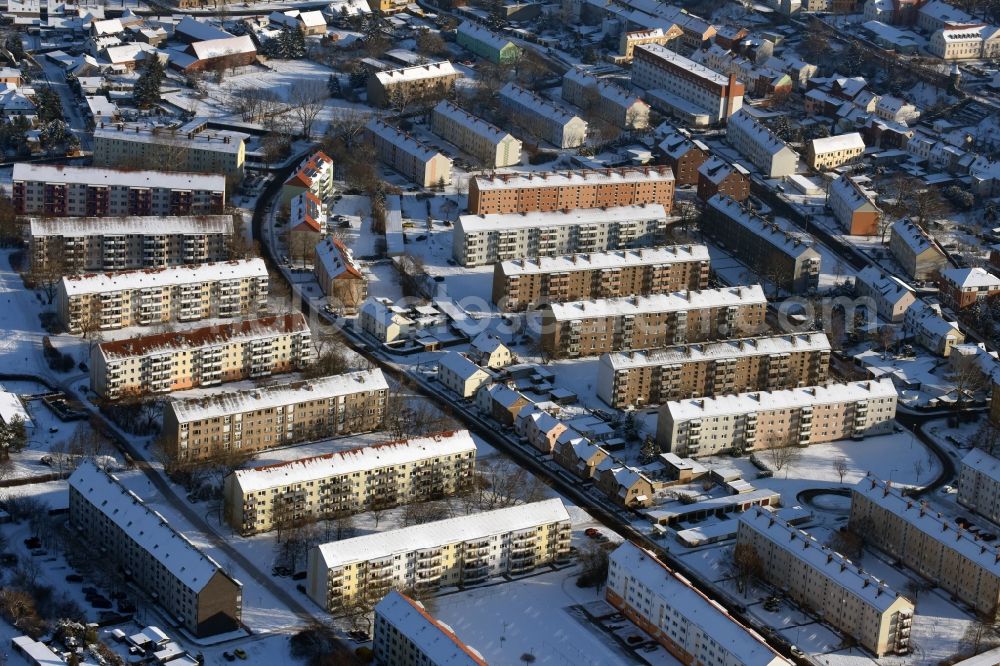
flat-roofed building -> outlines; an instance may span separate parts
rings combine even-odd
[[[226,477],[224,484],[224,515],[228,524],[245,536],[308,521],[330,519],[375,508],[383,509],[413,502],[427,501],[451,495],[470,486],[475,471],[476,445],[468,431],[460,430],[348,449],[271,465],[236,470]]]
[[[232,324],[216,325],[191,330],[145,336],[101,343],[92,347],[90,363],[90,385],[92,390],[103,398],[111,400],[216,385],[220,383],[265,377],[273,374],[303,370],[315,357],[310,330],[303,314],[295,314],[247,320]]]
[[[839,630],[879,657],[910,653],[910,633],[914,611],[913,603],[839,553],[832,550],[807,533],[789,524],[767,509],[755,508],[740,515],[736,546],[752,548],[760,562],[763,579],[779,587],[798,605],[810,608]]]
[[[314,273],[321,289],[327,297],[328,304],[340,313],[355,314],[367,297],[367,279],[352,253],[340,240],[328,236],[318,243],[314,252]]]
[[[916,300],[916,295],[913,289],[899,279],[884,273],[874,266],[869,265],[856,274],[854,283],[856,294],[863,299],[869,299],[874,302],[876,312],[879,317],[891,323],[899,323],[903,321],[907,310]]]
[[[869,474],[852,488],[849,528],[857,534],[863,535],[867,543],[883,551],[889,556],[971,607],[978,613],[992,616],[1000,603],[1000,546],[983,541],[979,536],[967,531],[919,498],[905,496],[890,482],[880,480]]]
[[[657,440],[662,450],[686,457],[699,457],[729,451],[741,452],[790,445],[802,446],[841,439],[887,434],[892,432],[897,402],[897,392],[891,379],[846,382],[782,390],[755,392],[671,401],[663,404],[659,411]]]
[[[876,203],[876,193],[862,185],[868,180],[844,175],[831,182],[828,199],[828,204],[835,217],[847,234],[852,235],[874,236],[880,233],[880,220],[883,213]]]
[[[70,333],[152,325],[174,321],[195,321],[208,318],[232,318],[250,314],[267,307],[268,275],[264,261],[258,258],[165,268],[66,276],[59,282],[56,294],[60,321]]]
[[[605,599],[660,644],[682,663],[695,663],[716,666],[787,666],[791,664],[771,648],[760,635],[734,618],[717,602],[704,595],[685,578],[671,570],[651,553],[630,542],[625,542],[610,554],[608,576],[605,592]]]
[[[995,523],[1000,523],[1000,460],[981,449],[975,448],[962,459],[958,483],[958,502]]]
[[[197,118],[182,126],[170,127],[119,123],[105,125],[94,130],[94,145],[93,162],[95,166],[117,168],[145,168],[151,166],[162,166],[172,171],[220,173],[230,177],[242,178],[245,158],[245,139],[248,135],[234,131],[208,129],[206,118]]]
[[[743,106],[744,85],[736,80],[735,75],[725,76],[714,71],[658,44],[651,43],[636,46],[633,53],[632,84],[646,90],[659,92],[655,99],[680,115],[702,112],[706,114],[710,123],[723,122],[739,110]]]
[[[462,76],[448,60],[438,62],[377,72],[367,78],[368,103],[379,107],[398,106],[403,107],[429,99],[443,99],[454,86],[456,80]]]
[[[866,146],[860,133],[854,132],[840,135],[810,140],[807,146],[806,156],[808,166],[815,171],[820,171],[831,169],[858,161],[864,153]]]
[[[542,501],[381,532],[316,546],[309,551],[306,589],[311,599],[325,609],[336,611],[360,599],[378,600],[392,589],[416,589],[423,593],[449,586],[478,583],[497,576],[523,574],[541,565],[564,561],[569,557],[571,521],[560,499]]]
[[[726,141],[761,171],[766,178],[779,178],[795,174],[799,158],[797,153],[749,113],[743,111],[733,115],[728,121],[726,129]]]
[[[55,269],[60,273],[67,274],[89,271],[111,271],[147,268],[156,268],[222,261],[230,256],[234,231],[232,215],[205,215],[201,216],[143,217],[34,217],[28,220],[29,242],[32,269],[36,271]]]
[[[513,83],[507,83],[499,92],[500,106],[509,113],[513,123],[539,138],[544,140],[561,149],[580,147],[586,142],[588,125],[586,121],[548,100],[532,92]]]
[[[521,49],[504,35],[494,32],[479,24],[467,20],[460,23],[456,30],[456,43],[477,55],[496,64],[507,64],[516,62],[520,58]]]
[[[491,264],[499,261],[559,256],[569,254],[611,251],[659,245],[666,229],[667,214],[662,205],[651,204],[602,209],[592,208],[561,211],[474,215],[462,215],[454,225],[452,247],[454,257],[461,265],[469,267]]]
[[[713,156],[702,163],[698,170],[697,194],[699,199],[706,202],[719,193],[738,202],[744,201],[750,196],[750,175],[748,171],[737,164],[730,164],[717,157]]]
[[[821,384],[827,380],[831,345],[823,332],[745,338],[681,345],[655,350],[604,354],[600,359],[597,378],[597,396],[616,409],[638,408],[674,400],[761,390],[768,391]]]
[[[818,287],[821,260],[821,256],[811,245],[813,238],[787,231],[777,224],[758,216],[735,200],[720,194],[709,199],[702,221],[703,232],[723,244],[738,259],[761,277],[790,292],[801,293]]]
[[[374,431],[383,424],[388,386],[380,369],[326,377],[314,380],[281,383],[255,389],[214,394],[201,398],[173,399],[164,407],[163,426],[163,448],[169,459],[180,462],[197,462],[234,454],[244,454],[313,439]]]
[[[573,68],[564,73],[561,94],[564,100],[586,111],[593,113],[603,120],[623,130],[640,130],[649,127],[649,106],[635,94],[611,82],[602,80],[581,68]]]
[[[171,526],[163,516],[150,508],[134,493],[125,488],[116,477],[97,467],[90,461],[83,461],[69,478],[69,524],[105,558],[100,564],[110,569],[120,565],[129,578],[166,611],[171,618],[198,638],[236,631],[241,626],[242,584]]]
[[[480,118],[471,114],[448,101],[442,101],[433,108],[431,123],[433,131],[438,135],[471,155],[488,168],[497,168],[521,164],[522,142],[510,134]]]
[[[449,626],[433,618],[421,603],[396,590],[392,590],[374,607],[373,647],[374,663],[381,666],[489,666],[480,653],[463,642]]]
[[[225,206],[226,178],[220,174],[114,169],[28,163],[16,163],[12,175],[12,200],[17,214],[50,217],[96,217],[202,215],[221,213]]]
[[[892,225],[889,247],[894,257],[910,278],[923,281],[931,280],[948,265],[947,255],[934,239],[924,230],[908,219],[901,219]]]
[[[377,119],[372,119],[366,126],[366,135],[374,146],[376,155],[380,161],[399,172],[412,181],[424,187],[430,187],[449,184],[451,180],[452,161],[444,155],[402,131]]]
[[[655,167],[621,167],[617,168],[508,174],[478,175],[469,180],[468,213],[480,215],[492,214],[563,211],[571,209],[610,208],[648,204],[659,204],[668,215],[672,209],[675,189],[674,174],[668,166]]]
[[[766,301],[762,288],[758,285],[714,289],[690,290],[654,295],[547,304],[542,309],[542,347],[546,353],[558,358],[571,358],[597,355],[608,352],[658,348],[663,346],[755,334],[763,325]]]
[[[677,245],[627,250],[495,262],[492,294],[493,302],[506,311],[520,311],[537,307],[544,303],[650,294],[708,287],[709,255],[705,245]]]

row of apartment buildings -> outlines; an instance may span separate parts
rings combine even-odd
[[[181,126],[169,127],[119,123],[112,125],[102,125],[94,129],[93,164],[98,167],[130,169],[146,168],[152,165],[163,165],[170,171],[221,174],[227,177],[242,178],[245,159],[245,139],[249,135],[234,131],[209,129],[207,119],[196,118]]]
[[[542,310],[542,349],[556,358],[589,356],[618,351],[650,349],[672,345],[750,335],[762,330],[767,303],[762,288],[758,285],[725,288],[681,291],[641,296],[546,304]]]
[[[597,377],[597,396],[616,409],[637,408],[685,398],[756,391],[770,391],[822,384],[827,378],[831,347],[826,335],[821,332],[733,339],[716,342],[686,344],[655,350],[603,354],[599,361]]]
[[[397,128],[375,118],[366,125],[366,137],[373,147],[377,158],[382,162],[422,187],[431,187],[450,184],[452,176],[452,161],[444,155]]]
[[[732,451],[738,452],[782,446],[806,446],[816,443],[892,433],[897,403],[897,392],[891,380],[887,379],[820,385],[782,390],[753,392],[669,401],[660,406],[656,437],[661,449],[685,457],[697,457]]]
[[[229,525],[245,536],[307,521],[330,519],[374,508],[381,509],[448,496],[468,487],[472,483],[476,458],[476,446],[468,431],[462,430],[344,450],[278,464],[238,470],[226,477],[224,484],[224,517]]]
[[[257,379],[275,374],[305,369],[314,357],[311,334],[304,315],[296,314],[244,320],[234,324],[216,325],[179,332],[150,335],[100,343],[92,348],[90,363],[90,388],[101,397],[109,400],[204,387],[246,379]]]
[[[667,246],[626,250],[498,262],[494,264],[492,301],[506,311],[520,311],[536,308],[545,303],[670,292],[688,289],[702,289],[708,287],[709,269],[709,253],[705,245]]]
[[[16,214],[49,217],[106,217],[204,215],[221,213],[225,204],[226,180],[223,175],[145,170],[130,170],[21,163],[13,166],[12,181],[12,199]]]
[[[232,318],[250,314],[267,307],[268,275],[264,261],[259,258],[188,266],[107,273],[67,275],[59,282],[56,296],[60,321],[68,332],[79,333],[89,330],[105,330],[164,323],[195,321],[211,317]]]
[[[486,168],[499,168],[521,164],[522,142],[501,129],[447,101],[442,101],[432,109],[431,127],[437,135],[455,145],[472,156]]]
[[[422,593],[432,592],[443,586],[479,583],[497,576],[525,574],[542,565],[567,561],[570,554],[571,521],[560,499],[542,501],[427,523],[320,545],[309,550],[306,589],[311,599],[326,610],[337,611],[360,599],[379,600],[392,589],[414,589]]]
[[[172,460],[193,463],[234,454],[244,454],[313,439],[375,431],[383,424],[389,386],[380,370],[371,370],[304,381],[277,384],[255,389],[218,393],[199,398],[172,399],[165,405],[161,440],[165,454]]]

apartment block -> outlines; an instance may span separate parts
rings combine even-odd
[[[839,631],[856,640],[859,645],[878,656],[909,654],[909,640],[914,612],[914,604],[842,555],[825,546],[807,533],[791,525],[767,509],[755,508],[740,515],[736,546],[751,547],[759,559],[764,579],[779,588],[799,606],[810,608]]]
[[[224,515],[228,524],[245,536],[307,521],[330,519],[374,508],[385,508],[449,496],[469,486],[473,479],[477,448],[468,431],[462,430],[350,449],[271,465],[237,470],[225,478],[224,486]]]
[[[109,569],[119,565],[133,582],[158,603],[171,618],[198,638],[235,631],[241,626],[242,584],[172,527],[163,516],[151,509],[135,494],[124,487],[116,477],[85,461],[78,466],[69,479],[69,522],[85,541],[100,551],[105,559],[99,564]]]
[[[684,32],[673,24],[667,29],[660,28],[622,32],[619,41],[619,55],[615,59],[627,63],[633,60],[635,47],[646,44],[654,44],[665,46],[671,41],[680,38]]]
[[[582,109],[623,130],[640,130],[649,127],[649,106],[635,94],[611,82],[603,80],[580,68],[573,68],[564,73],[561,94],[564,100]]]
[[[377,119],[372,119],[366,126],[367,138],[371,141],[378,159],[386,165],[423,187],[430,187],[450,184],[452,164],[450,159],[404,132]]]
[[[117,123],[97,127],[94,131],[93,165],[100,167],[121,168],[146,168],[150,166],[161,166],[170,171],[222,174],[228,177],[242,178],[245,159],[245,139],[248,135],[234,131],[209,129],[206,118],[197,118],[182,126],[172,127]]]
[[[675,176],[676,185],[697,185],[699,178],[699,168],[708,159],[710,152],[708,146],[699,140],[693,140],[675,130],[669,133],[658,145],[664,163],[670,166]]]
[[[301,381],[282,383],[256,389],[213,394],[203,398],[173,399],[164,407],[163,426],[164,451],[171,459],[183,462],[198,462],[237,453],[247,453],[305,441],[377,430],[383,422],[388,386],[380,369]]]
[[[510,134],[476,116],[469,113],[448,101],[442,101],[432,110],[431,125],[433,130],[437,135],[455,145],[472,156],[487,168],[498,168],[521,164],[522,143]]]
[[[801,293],[818,287],[821,259],[821,255],[811,247],[812,237],[788,231],[776,223],[767,221],[733,199],[718,194],[708,201],[701,225],[703,232],[717,241],[743,263],[762,278],[789,292]]]
[[[339,313],[355,314],[367,297],[367,279],[352,253],[340,240],[330,237],[325,237],[314,248],[314,274],[321,289],[327,297],[327,303]]]
[[[648,91],[656,91],[655,99],[680,118],[706,114],[709,124],[723,122],[743,106],[744,85],[736,80],[735,76],[724,76],[710,69],[658,44],[651,43],[636,46],[633,53],[632,84]]]
[[[662,205],[650,204],[602,209],[593,208],[563,210],[552,212],[509,213],[460,216],[453,228],[453,256],[461,265],[469,267],[491,264],[499,261],[561,256],[569,254],[611,251],[660,245],[666,228],[667,213]]]
[[[876,193],[864,186],[869,180],[865,177],[854,177],[842,175],[831,183],[829,191],[828,204],[836,219],[847,234],[852,235],[874,236],[880,234],[880,220],[883,213],[876,203]]]
[[[367,80],[368,102],[374,106],[387,107],[391,106],[404,107],[429,99],[443,99],[454,86],[456,80],[462,76],[448,60],[433,63],[383,71],[370,75]]]
[[[960,329],[957,323],[945,318],[940,304],[934,304],[918,299],[904,312],[904,330],[906,335],[915,339],[917,343],[929,351],[941,357],[948,357],[954,345],[965,343],[965,335]],[[1000,390],[995,394],[1000,398]]]
[[[771,648],[760,635],[734,618],[718,603],[697,590],[686,578],[671,570],[651,553],[629,542],[625,542],[610,554],[608,576],[605,592],[605,599],[660,644],[681,663],[711,666],[787,666],[791,664]]]
[[[745,201],[750,196],[750,172],[737,164],[730,164],[717,157],[712,156],[702,163],[698,170],[697,191],[698,198],[706,202],[713,197],[720,194],[739,202]]]
[[[797,153],[749,113],[744,111],[731,116],[726,127],[726,141],[761,171],[766,178],[779,178],[795,174],[799,158]]]
[[[669,167],[627,167],[556,172],[538,172],[522,174],[495,174],[491,176],[477,175],[469,180],[468,212],[477,215],[561,211],[570,209],[609,208],[647,204],[659,204],[668,215],[672,210],[675,188],[674,175]]]
[[[50,217],[97,217],[203,215],[221,213],[225,203],[225,177],[220,174],[202,174],[144,170],[125,170],[30,163],[18,163],[13,166],[12,183],[12,200],[17,214]]]
[[[90,363],[90,387],[101,397],[109,400],[211,386],[227,382],[261,378],[280,373],[302,370],[314,359],[312,339],[304,315],[296,314],[247,320],[232,324],[211,326],[184,331],[144,336],[100,343],[92,348]]]
[[[535,93],[512,83],[507,83],[499,92],[500,107],[510,115],[511,122],[524,129],[538,138],[547,141],[558,148],[564,149],[582,146],[586,142],[588,127],[587,122]]]
[[[831,346],[823,332],[746,338],[674,346],[659,350],[604,354],[600,359],[597,378],[597,396],[616,409],[637,408],[664,403],[673,400],[755,391],[769,391],[821,384],[827,380]]]
[[[320,200],[324,202],[334,194],[334,167],[333,160],[322,151],[318,151],[304,160],[283,185],[281,199],[282,207],[290,205],[293,198],[306,192],[310,193]]]
[[[869,299],[874,305],[875,313],[884,320],[893,323],[899,323],[904,321],[906,311],[916,302],[916,295],[913,289],[907,284],[895,277],[884,273],[875,266],[869,265],[856,274],[854,282],[856,295],[861,299]]]
[[[49,217],[28,219],[29,251],[33,271],[57,269],[59,273],[68,274],[86,271],[114,271],[166,267],[223,261],[229,257],[234,229],[232,216],[220,215],[200,216],[146,217]]]
[[[1000,292],[1000,278],[982,268],[974,267],[972,268],[955,268],[941,271],[938,283],[942,302],[946,305],[958,310],[963,310],[979,302],[992,298]]]
[[[656,440],[662,449],[684,457],[699,457],[729,451],[741,452],[787,445],[802,446],[848,438],[859,439],[864,437],[892,433],[898,394],[890,379],[837,383],[792,389],[670,401],[660,407]]]
[[[421,603],[393,589],[374,607],[373,644],[374,663],[378,666],[488,666],[481,654],[461,640],[451,627],[433,618]]]
[[[719,339],[756,333],[763,327],[767,300],[760,285],[728,288],[691,290],[632,297],[546,304],[542,309],[542,347],[550,355],[561,358],[591,356],[609,352],[657,348],[671,345]]]
[[[502,34],[491,31],[483,26],[469,21],[464,21],[456,28],[456,43],[477,55],[496,64],[508,64],[516,62],[520,58],[521,49],[509,39]]]
[[[864,153],[866,147],[860,133],[854,132],[846,134],[822,138],[813,139],[808,142],[806,156],[808,166],[815,171],[820,171],[831,169],[858,161]]]
[[[359,599],[379,600],[392,589],[414,589],[420,592],[431,592],[443,587],[479,583],[498,576],[524,574],[542,565],[565,561],[569,558],[571,527],[569,516],[560,499],[541,501],[407,527],[316,546],[310,550],[308,559],[307,594],[321,607],[334,611]]]
[[[995,615],[1000,602],[1000,546],[982,541],[979,535],[968,532],[920,499],[905,496],[890,483],[869,475],[853,486],[849,527],[854,533],[862,534],[869,545],[874,546],[971,607],[979,614]]]
[[[924,230],[908,219],[901,219],[892,225],[889,247],[891,253],[910,278],[921,281],[931,280],[948,265],[947,255],[934,239]]]
[[[1000,523],[1000,460],[981,449],[973,449],[962,459],[958,485],[958,502],[995,523]]]
[[[506,311],[521,311],[535,308],[544,303],[662,293],[690,289],[702,289],[708,287],[709,267],[708,248],[703,245],[678,245],[626,250],[495,262],[492,293],[493,302]]]
[[[264,261],[258,258],[167,268],[64,276],[59,284],[56,295],[60,322],[70,333],[79,333],[85,330],[107,330],[135,326],[145,326],[175,321],[186,322],[210,318],[233,318],[250,314],[267,307],[268,275]]]

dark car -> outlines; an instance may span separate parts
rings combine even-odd
[[[307,575],[307,572],[303,571],[299,571],[292,575],[292,579],[297,581],[306,579]]]
[[[306,593],[306,589],[304,585],[303,584],[299,584],[295,586],[297,590],[304,594]]]
[[[235,655],[228,651],[223,653],[223,656],[226,661],[231,661],[229,662],[235,661],[236,658]]]

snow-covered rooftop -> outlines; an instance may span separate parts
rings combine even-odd
[[[488,666],[486,662],[479,653],[459,639],[451,627],[433,618],[419,601],[414,600],[395,590],[391,590],[375,607],[376,616],[381,617],[404,636],[435,666]]]
[[[915,293],[911,287],[894,276],[883,273],[877,266],[868,265],[855,275],[855,286],[863,286],[872,292],[877,292],[890,303],[895,303]]]
[[[334,278],[343,274],[363,279],[363,274],[350,249],[345,246],[341,241],[331,237],[325,237],[317,245],[315,249],[315,262],[323,265],[328,276]]]
[[[933,250],[939,255],[944,256],[944,252],[940,249],[936,243],[931,240],[924,230],[914,223],[907,219],[901,219],[892,225],[892,237],[900,239],[910,250],[914,255],[918,255],[928,250]]]
[[[679,345],[659,350],[608,353],[601,356],[601,362],[606,363],[616,370],[680,363],[690,363],[716,359],[816,351],[831,351],[830,341],[823,332],[768,336]]]
[[[449,372],[462,378],[470,378],[481,371],[491,375],[490,371],[475,364],[464,355],[460,353],[452,351],[448,351],[439,357],[438,363],[440,368],[448,370]]]
[[[467,128],[476,135],[485,139],[495,146],[512,135],[482,119],[470,113],[446,100],[443,100],[433,108],[433,113],[449,119]]]
[[[529,109],[554,121],[564,125],[573,121],[582,119],[560,106],[542,97],[531,91],[509,82],[498,92],[501,98],[525,109]]]
[[[1000,289],[1000,278],[979,267],[971,268],[954,268],[943,271],[941,274],[944,279],[963,289],[978,289],[982,288],[992,290],[996,290]]]
[[[687,58],[658,44],[652,43],[636,45],[635,51],[644,51],[654,56],[661,61],[668,62],[679,68],[687,71],[700,79],[722,86],[728,85],[729,80],[728,76],[717,72],[701,64]]]
[[[667,215],[663,206],[659,204],[644,204],[609,208],[573,209],[565,211],[535,211],[523,213],[469,214],[460,216],[456,228],[460,228],[466,232],[492,232],[517,228],[544,227],[658,220],[666,219]]]
[[[823,155],[837,151],[864,150],[865,144],[859,132],[850,133],[827,137],[814,139],[810,142],[813,155]]]
[[[248,278],[267,278],[268,274],[264,261],[258,258],[164,268],[160,268],[66,276],[62,278],[63,288],[68,296],[129,290],[167,287],[185,284],[207,283]]]
[[[782,409],[793,409],[809,406],[896,397],[898,392],[890,379],[885,378],[878,380],[869,380],[772,391],[761,391],[667,402],[661,408],[661,412],[667,411],[675,423],[689,420],[733,414],[764,412]]]
[[[727,122],[727,128],[735,128],[743,131],[748,134],[755,144],[771,155],[776,154],[784,150],[792,150],[789,146],[766,127],[760,123],[744,109],[732,115]]]
[[[409,552],[440,547],[444,545],[482,539],[490,536],[535,529],[539,526],[555,523],[569,523],[570,518],[560,498],[546,500],[371,534],[321,545],[317,547],[324,564],[329,569],[336,569],[348,564],[378,559]]]
[[[12,182],[36,181],[52,183],[78,184],[127,188],[131,187],[164,188],[180,190],[204,190],[218,192],[225,192],[225,175],[216,174],[82,167],[33,163],[16,163],[13,168]]]
[[[961,463],[963,468],[970,468],[985,475],[995,482],[1000,483],[1000,460],[981,449],[974,448],[962,459]]]
[[[446,156],[410,135],[395,127],[388,124],[374,117],[366,126],[367,130],[395,146],[409,155],[426,162],[439,156]]]
[[[175,399],[169,403],[178,422],[182,423],[200,420],[300,403],[307,400],[322,400],[364,391],[388,390],[388,385],[380,369],[325,377],[313,380],[289,382],[250,390],[213,394],[203,398]]]
[[[875,200],[876,195],[873,191],[863,188],[857,180],[847,175],[843,175],[832,182],[830,191],[831,196],[835,194],[851,206],[852,210],[856,210],[866,205],[877,206]]]
[[[592,270],[701,261],[710,261],[707,245],[698,245],[680,245],[612,251],[573,254],[556,257],[541,257],[533,259],[520,259],[501,262],[501,270],[504,275],[511,276]]]
[[[766,298],[760,285],[737,286],[714,289],[692,290],[645,296],[635,296],[551,304],[547,305],[556,321],[568,321],[611,316],[637,315],[648,313],[682,311],[718,307],[758,304],[766,305]]]
[[[202,216],[160,216],[98,217],[30,218],[29,223],[31,237],[54,236],[73,237],[115,235],[133,235],[140,236],[199,234],[231,234],[233,230],[232,215],[204,215]]]
[[[34,427],[31,418],[20,398],[17,394],[7,391],[4,387],[0,386],[0,419],[4,424],[10,424],[13,418],[20,418],[27,428]]]
[[[137,143],[195,145],[200,150],[210,150],[214,152],[225,152],[238,153],[242,149],[244,140],[248,134],[226,130],[216,130],[186,131],[182,128],[137,124],[109,123],[94,129],[94,140],[104,139]]]
[[[513,42],[502,34],[491,31],[485,27],[467,20],[461,23],[457,29],[457,33],[466,35],[499,51]]]
[[[77,466],[67,483],[92,505],[100,511],[144,550],[152,556],[169,572],[194,592],[199,592],[217,572],[225,573],[220,565],[197,548],[181,534],[172,528],[163,516],[151,509],[135,494],[124,487],[115,476],[97,468],[92,462],[86,461]]]
[[[417,81],[430,78],[436,78],[459,75],[459,73],[448,60],[432,63],[378,72],[374,75],[383,86],[391,86],[402,82]]]
[[[560,171],[483,175],[474,176],[476,188],[481,192],[492,190],[505,190],[513,188],[533,188],[607,184],[624,183],[638,183],[650,181],[674,181],[673,170],[668,166],[653,166],[651,167],[624,167],[604,169],[593,169],[569,171]]]

